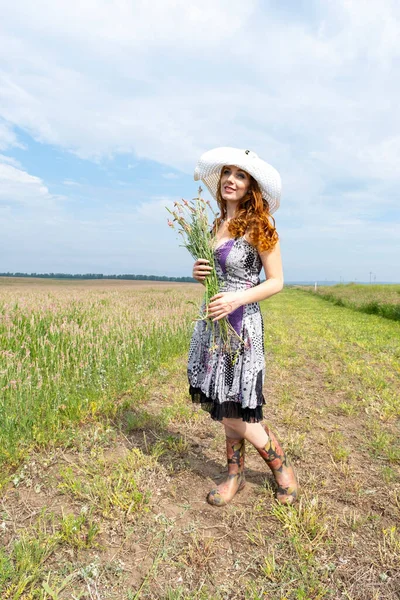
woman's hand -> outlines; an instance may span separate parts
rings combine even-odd
[[[216,321],[221,319],[225,317],[238,308],[243,305],[241,293],[239,292],[221,292],[212,297],[208,306],[208,311],[207,316],[212,317],[212,321]]]
[[[193,269],[193,278],[202,283],[204,283],[206,276],[212,271],[212,267],[210,266],[209,265],[209,261],[207,259],[203,259],[199,258],[194,264]]]

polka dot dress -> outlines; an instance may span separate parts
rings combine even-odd
[[[219,340],[219,322],[214,323],[214,328],[205,320],[196,322],[190,345],[188,365],[189,392],[193,401],[201,404],[202,408],[208,411],[213,419],[220,421],[224,418],[239,418],[248,422],[258,422],[263,418],[262,407],[265,402],[262,390],[265,372],[264,343],[264,331],[262,317],[258,302],[241,306],[227,317],[238,336],[232,336],[231,348],[227,349]],[[234,291],[251,288],[259,284],[262,263],[257,251],[245,238],[230,239],[215,249],[216,267],[221,292]]]

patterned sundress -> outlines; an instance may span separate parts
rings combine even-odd
[[[224,418],[239,418],[247,422],[257,422],[263,419],[262,406],[265,402],[263,394],[263,386],[265,371],[264,340],[264,328],[259,303],[251,303],[240,307],[228,316],[228,320],[238,335],[232,337],[233,349],[228,350],[219,340],[219,320],[214,323],[217,327],[212,328],[209,322],[202,320],[196,322],[191,340],[188,361],[189,392],[193,401],[201,404],[202,408],[210,412],[212,419],[220,421]],[[215,264],[221,292],[243,290],[259,285],[262,264],[258,251],[243,237],[234,239],[230,239],[215,249]]]

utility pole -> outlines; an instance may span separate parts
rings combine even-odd
[[[371,285],[372,281],[372,276],[373,274],[370,270],[369,274],[370,278],[369,282]]]

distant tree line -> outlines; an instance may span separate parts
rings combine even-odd
[[[14,272],[16,273],[7,272],[5,273],[0,273],[0,276],[5,277],[27,277],[36,278],[59,279],[78,279],[82,280],[95,279],[113,279],[124,280],[157,281],[180,282],[197,282],[193,277],[167,277],[167,276],[123,274],[119,275],[106,275],[94,273],[79,274],[57,273],[26,273]]]

